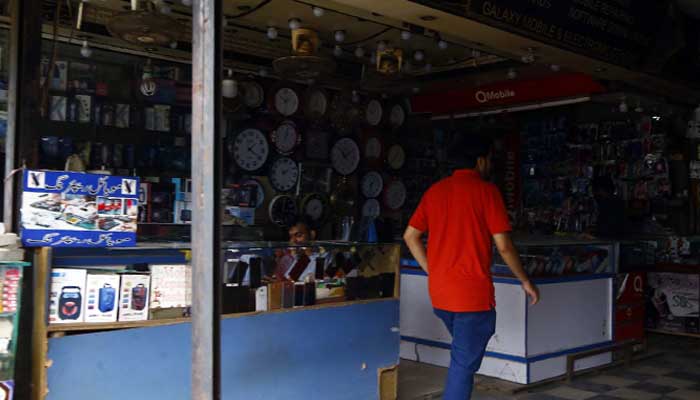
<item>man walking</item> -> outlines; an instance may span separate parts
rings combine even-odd
[[[413,256],[427,274],[430,295],[435,314],[441,319],[452,336],[451,359],[443,400],[461,400],[470,399],[473,385],[473,376],[479,368],[488,342],[495,331],[496,320],[494,286],[491,278],[492,246],[494,242],[501,256],[518,279],[533,305],[539,301],[539,292],[535,285],[530,282],[521,264],[518,253],[510,237],[511,228],[501,194],[495,185],[486,181],[490,172],[492,142],[484,137],[462,135],[450,149],[450,157],[457,168],[451,176],[435,184],[425,193],[404,234],[404,239]],[[428,232],[428,247],[423,246],[422,235]]]

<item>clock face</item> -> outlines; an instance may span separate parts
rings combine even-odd
[[[381,212],[381,206],[378,200],[373,198],[371,199],[367,199],[363,205],[362,210],[362,216],[367,217],[376,218],[380,216]]]
[[[243,88],[244,95],[243,100],[245,105],[250,108],[259,108],[263,104],[265,96],[264,90],[262,86],[258,82],[252,81],[247,81],[242,84]]]
[[[382,119],[383,111],[381,103],[377,100],[374,99],[369,101],[366,108],[366,118],[368,123],[372,126],[376,126],[380,124]]]
[[[340,138],[334,145],[331,151],[331,161],[334,168],[340,175],[351,175],[357,168],[360,161],[360,152],[359,147],[353,139],[347,138]]]
[[[397,210],[401,208],[404,204],[406,199],[407,193],[405,185],[400,180],[395,180],[388,185],[384,194],[384,202],[387,207],[392,210]]]
[[[290,88],[285,87],[279,89],[275,94],[274,100],[275,108],[279,113],[285,116],[290,116],[296,113],[299,107],[299,98],[297,94],[294,90]]]
[[[315,223],[318,223],[323,220],[326,214],[327,206],[327,201],[322,195],[318,194],[311,194],[303,200],[302,210],[305,216]]]
[[[238,134],[235,138],[231,152],[236,164],[245,171],[254,171],[260,169],[265,163],[269,154],[269,147],[268,142],[264,134],[260,131],[256,129],[246,129]]]
[[[291,121],[284,121],[272,134],[272,141],[276,149],[279,153],[284,155],[291,154],[301,141],[301,136],[295,123]]]
[[[387,160],[389,167],[395,170],[401,169],[405,163],[406,159],[406,155],[403,147],[397,144],[390,147],[387,153]]]
[[[383,189],[383,179],[380,173],[375,171],[371,171],[364,175],[361,181],[361,190],[363,195],[367,198],[374,198],[380,195]]]
[[[390,114],[390,123],[393,128],[397,128],[402,126],[404,124],[406,116],[406,112],[402,106],[397,104],[392,107]]]
[[[248,179],[250,180],[245,180],[242,184],[256,187],[257,194],[257,198],[255,206],[255,208],[259,208],[260,207],[264,204],[265,198],[265,192],[263,187],[260,183],[260,182],[255,179]]]
[[[365,144],[365,158],[374,160],[381,158],[382,146],[380,140],[376,137],[370,137]]]
[[[297,184],[299,176],[299,171],[297,163],[291,159],[286,157],[283,157],[276,160],[270,168],[269,176],[270,182],[277,191],[284,192],[292,190]]]
[[[269,217],[272,222],[280,226],[290,226],[296,218],[297,210],[297,206],[295,201],[292,197],[285,195],[281,195],[274,197],[270,203],[268,210]]]
[[[329,139],[330,135],[326,132],[318,130],[313,130],[305,133],[305,139],[306,157],[311,159],[322,160],[328,159],[329,147]]]
[[[307,97],[306,106],[306,112],[309,117],[313,119],[318,119],[324,116],[329,108],[329,103],[328,98],[326,94],[323,90],[319,89],[312,89],[309,93]]]

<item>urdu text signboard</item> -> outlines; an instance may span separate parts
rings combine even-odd
[[[653,46],[657,28],[662,20],[667,17],[668,0],[647,0],[643,1],[623,0],[466,0],[457,1],[437,0],[409,0],[429,7],[474,20],[515,33],[521,34],[536,40],[621,65],[632,66],[639,64]]]
[[[135,177],[128,177],[70,172],[25,170],[23,178],[23,188],[21,218],[21,237],[23,245],[27,247],[125,247],[135,246],[138,210],[139,179]]]

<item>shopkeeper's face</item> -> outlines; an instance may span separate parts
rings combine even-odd
[[[480,157],[477,161],[477,170],[483,179],[487,180],[490,179],[492,166],[492,161],[491,163],[492,156],[491,151],[487,157]]]
[[[314,239],[313,238],[313,235],[309,228],[305,225],[301,224],[297,224],[289,229],[289,237],[290,243],[295,244],[302,244]]]

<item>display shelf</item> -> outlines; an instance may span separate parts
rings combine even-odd
[[[700,334],[681,332],[674,332],[665,330],[655,329],[646,329],[646,332],[660,334],[666,334],[670,335],[687,337],[696,338],[700,338]]]
[[[121,128],[109,126],[98,126],[91,123],[83,123],[64,121],[54,121],[42,119],[38,123],[42,136],[50,136],[67,137],[77,140],[89,140],[109,144],[152,144],[173,145],[177,136],[173,134],[176,132],[166,132],[154,131],[137,128]]]

